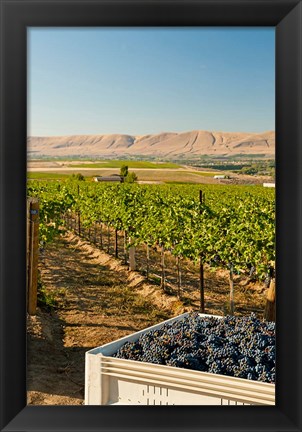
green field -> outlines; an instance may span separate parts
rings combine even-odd
[[[120,168],[124,165],[127,165],[130,169],[137,168],[160,169],[174,168],[175,169],[182,167],[178,164],[167,162],[159,163],[144,161],[134,161],[128,160],[130,161],[124,160],[126,161],[120,160],[108,160],[108,161],[92,163],[82,163],[71,165],[76,168]]]
[[[215,172],[181,171],[165,171],[165,168],[161,171],[155,171],[151,169],[150,170],[140,171],[138,167],[136,172],[135,168],[134,171],[138,175],[138,180],[147,181],[159,181],[172,184],[183,183],[195,183],[212,182],[213,175],[220,174]],[[109,172],[101,169],[97,172],[90,170],[85,171],[75,167],[75,170],[70,172],[65,171],[61,173],[59,172],[48,172],[44,171],[34,172],[29,171],[26,176],[30,180],[62,180],[70,178],[73,174],[77,174],[79,171],[89,182],[94,176],[99,175],[104,176],[116,173],[116,168]]]
[[[189,172],[192,174],[199,175],[205,177],[214,177],[216,175],[221,175],[222,173],[218,171],[219,172],[209,172],[203,171],[197,172],[199,171],[195,171],[193,172]]]
[[[49,172],[28,172],[27,174],[27,178],[31,180],[41,180],[43,179],[58,180],[70,177],[72,175],[70,174],[53,173]]]

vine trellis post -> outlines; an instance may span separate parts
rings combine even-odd
[[[80,211],[78,211],[78,235],[81,236],[81,222]],[[77,192],[79,198],[80,195],[80,188],[78,184],[77,186]]]
[[[199,280],[200,298],[200,310],[203,314],[205,310],[204,299],[204,270],[202,253],[200,254],[199,263],[199,270],[200,276]],[[199,201],[201,205],[203,202],[203,193],[201,189],[199,192]],[[200,206],[200,211],[202,214],[202,209]]]
[[[38,280],[38,267],[39,245],[39,203],[38,199],[34,198],[29,198],[27,201],[27,310],[30,315],[36,315],[37,302]]]
[[[124,231],[124,263],[126,266],[127,262],[127,233],[125,229]]]
[[[110,226],[108,223],[107,228],[107,252],[109,255],[110,251]]]
[[[102,250],[103,248],[103,225],[101,221],[100,222],[100,246]]]
[[[275,321],[276,317],[276,294],[275,279],[273,276],[270,281],[270,285],[267,293],[267,297],[265,309],[264,314],[264,319],[268,321]]]
[[[161,249],[161,287],[164,292],[166,288],[165,277],[165,253],[164,246],[162,246]]]
[[[181,295],[182,279],[181,265],[180,261],[180,257],[181,256],[177,255],[177,295],[178,299],[181,299]]]
[[[114,245],[115,256],[116,260],[118,257],[118,231],[119,230],[115,229],[115,247]]]
[[[234,287],[233,270],[233,265],[231,262],[229,272],[230,293],[230,315],[234,315]]]
[[[146,247],[146,279],[149,280],[149,276],[150,268],[149,269],[150,263],[150,255],[149,246],[147,242]]]
[[[136,269],[135,251],[135,246],[132,246],[132,244],[129,248],[129,270],[131,271],[135,271]],[[131,245],[131,238],[129,238],[129,242]]]

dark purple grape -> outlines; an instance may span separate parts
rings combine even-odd
[[[255,314],[245,317],[226,316],[221,318],[207,317],[200,317],[199,313],[192,312],[182,319],[169,324],[164,324],[160,329],[150,331],[144,334],[135,342],[127,342],[113,355],[114,357],[165,365],[249,379],[267,382],[275,383],[275,323],[262,321],[256,318]]]

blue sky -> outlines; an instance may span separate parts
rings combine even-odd
[[[205,130],[231,132],[261,132],[275,129],[275,28],[226,28],[184,27],[180,28],[30,28],[28,32],[28,135],[37,136],[123,133],[137,135],[174,131]]]

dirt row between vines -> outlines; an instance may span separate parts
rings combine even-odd
[[[39,405],[82,405],[84,400],[84,378],[85,352],[90,349],[109,342],[189,310],[198,309],[198,292],[195,290],[190,293],[190,302],[185,305],[173,295],[165,295],[157,284],[149,282],[138,272],[130,272],[122,260],[116,260],[87,241],[80,238],[74,234],[68,232],[48,246],[40,258],[40,272],[45,295],[56,301],[56,306],[50,310],[38,308],[36,316],[28,316],[27,388],[28,392],[28,404]],[[223,314],[228,294],[227,272],[205,273],[206,290],[205,299],[206,313]],[[265,294],[261,287],[248,285],[246,281],[238,281],[236,288],[237,309],[238,313],[248,313],[253,310],[260,313],[264,306]]]

